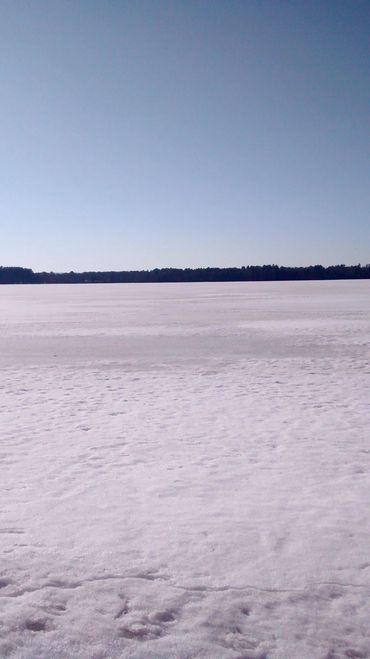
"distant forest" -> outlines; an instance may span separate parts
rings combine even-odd
[[[78,273],[72,271],[67,273],[41,272],[35,272],[31,269],[20,267],[0,267],[0,284],[55,284],[106,283],[145,283],[168,282],[214,282],[237,281],[327,280],[350,279],[370,279],[370,264],[346,266],[342,264],[325,267],[318,265],[303,267],[290,267],[274,265],[250,266],[222,268],[211,267],[191,269],[163,268],[150,270],[130,271],[93,271]]]

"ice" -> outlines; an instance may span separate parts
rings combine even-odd
[[[27,659],[179,658],[316,659],[370,657],[370,461],[369,406],[370,282],[366,281],[319,282],[22,286],[0,287],[0,394],[1,428],[0,457],[0,656]]]

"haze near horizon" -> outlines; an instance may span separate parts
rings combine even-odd
[[[2,126],[1,132],[2,234],[1,265],[22,265],[41,271],[123,270],[162,267],[234,266],[269,263],[295,265],[369,262],[369,53],[368,33],[370,6],[367,2],[327,1],[306,3],[254,1],[154,2],[60,2],[3,0],[0,7]]]

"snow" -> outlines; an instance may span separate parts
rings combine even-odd
[[[320,282],[47,286],[0,287],[0,397],[1,419],[0,454],[0,656],[27,659],[179,658],[310,659],[364,658],[370,656],[370,462],[369,407],[370,282],[366,281]]]

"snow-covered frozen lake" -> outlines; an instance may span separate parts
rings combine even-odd
[[[308,659],[367,658],[370,654],[370,281],[321,282],[46,286],[0,287],[0,472],[0,656],[37,659],[170,658]]]

